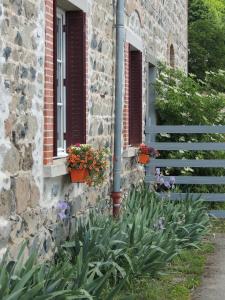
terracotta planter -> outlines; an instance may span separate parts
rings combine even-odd
[[[74,183],[83,183],[85,182],[88,175],[88,170],[86,169],[71,169],[70,174],[71,178],[71,182]]]
[[[138,157],[138,161],[140,164],[144,164],[144,165],[148,163],[149,163],[150,159],[150,156],[147,154],[139,154]]]

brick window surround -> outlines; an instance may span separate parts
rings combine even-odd
[[[45,9],[46,13],[45,18],[46,23],[45,30],[45,82],[44,105],[44,149],[43,147],[44,155],[44,165],[52,164],[54,155],[54,138],[55,130],[54,105],[54,51],[54,14],[55,10],[56,0],[45,0]],[[86,52],[85,54],[87,59],[88,44],[87,37],[86,33]],[[85,72],[87,77],[88,64],[86,58],[85,67]],[[87,85],[85,80],[84,85],[85,89],[85,93],[87,96]],[[86,137],[87,135],[87,130],[88,126],[86,125]],[[87,97],[85,97],[85,102],[87,101]],[[87,124],[87,116],[86,118],[86,122]],[[86,30],[87,32],[87,25]]]
[[[45,20],[46,25],[45,30],[45,81],[44,104],[44,164],[48,164],[52,163],[53,159],[54,141],[54,51],[53,46],[54,28],[53,23],[54,25],[54,9],[53,4],[54,6],[54,0],[46,0],[45,3],[45,13],[46,11]]]

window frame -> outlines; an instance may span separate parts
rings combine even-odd
[[[56,129],[57,131],[57,157],[63,157],[67,155],[66,150],[66,130],[67,116],[66,112],[67,108],[66,93],[66,87],[65,83],[66,77],[66,33],[64,29],[66,25],[66,11],[58,7],[56,9],[56,26],[58,27],[58,20],[59,19],[61,20],[60,35],[61,41],[60,45],[61,55],[61,62],[58,56],[59,44],[58,33],[58,29],[57,27],[56,34],[56,76],[57,84],[56,88],[57,92],[56,91],[57,121]],[[59,88],[58,64],[61,63],[60,86],[60,91]],[[58,117],[58,112],[60,106],[61,108],[61,112],[60,114],[61,118]],[[61,95],[61,101],[59,101],[59,90]],[[61,131],[58,130],[59,126]],[[59,137],[60,132],[61,132],[61,136]],[[60,119],[60,124],[58,123]]]

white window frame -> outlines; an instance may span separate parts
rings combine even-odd
[[[64,84],[64,81],[66,77],[66,38],[65,33],[63,29],[66,24],[66,15],[65,11],[60,8],[57,7],[57,27],[58,25],[58,20],[59,18],[61,20],[61,24],[60,29],[58,27],[57,34],[57,39],[56,44],[57,42],[57,81],[59,85],[60,83],[60,88],[59,90],[57,84],[57,116],[58,114],[59,107],[61,107],[61,113],[60,111],[61,119],[57,118],[57,157],[63,157],[67,155],[66,150],[66,142],[65,138],[66,128],[66,88]],[[61,64],[60,80],[59,81],[58,72],[58,64]],[[58,36],[58,30],[61,30],[60,31],[61,41],[59,45]],[[58,47],[60,47],[61,53],[61,58],[58,57]],[[60,127],[61,136],[59,137],[58,127]],[[58,91],[59,91],[60,89],[60,96]],[[60,125],[59,123],[60,120]]]

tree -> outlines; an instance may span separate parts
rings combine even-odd
[[[189,5],[189,72],[195,74],[199,79],[204,79],[206,71],[216,71],[220,69],[225,69],[225,22],[225,4],[223,0],[190,0]]]

